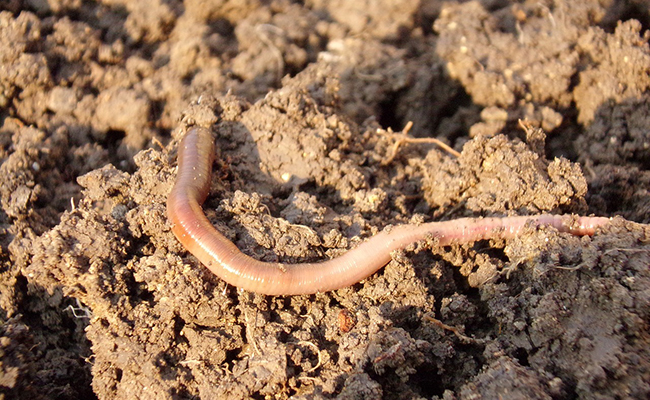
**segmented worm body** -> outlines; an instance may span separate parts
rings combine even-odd
[[[439,245],[443,246],[455,243],[463,243],[486,239],[509,238],[517,236],[527,223],[552,226],[560,231],[578,235],[593,235],[596,228],[609,222],[609,218],[547,215],[495,218],[466,218],[449,221],[397,226],[383,231],[337,258],[317,263],[289,264],[259,261],[244,254],[230,241],[215,229],[206,217],[201,206],[208,194],[214,153],[214,138],[210,131],[201,127],[192,127],[180,141],[178,153],[178,176],[167,202],[167,212],[174,234],[187,250],[195,256],[216,275],[230,284],[250,291],[270,295],[295,295],[331,291],[357,283],[380,269],[391,260],[391,252],[402,249],[415,242],[431,237],[437,238]]]

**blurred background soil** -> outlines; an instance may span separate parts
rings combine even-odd
[[[269,297],[237,290],[210,274],[174,239],[165,215],[165,200],[174,180],[177,140],[189,124],[209,125],[217,135],[218,155],[206,212],[217,228],[248,254],[266,261],[301,262],[333,257],[389,225],[472,216],[523,215],[544,212],[621,216],[630,221],[650,223],[650,95],[649,2],[644,0],[413,1],[409,0],[185,0],[5,0],[0,5],[0,399],[287,399],[645,399],[650,397],[650,230],[619,219],[592,238],[571,237],[548,229],[530,229],[518,239],[449,246],[418,245],[401,252],[384,269],[353,287],[311,296]],[[428,143],[410,142],[407,137],[436,137],[461,153],[457,156]]]

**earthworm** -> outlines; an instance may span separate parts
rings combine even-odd
[[[435,238],[439,246],[490,239],[506,239],[516,237],[527,224],[551,226],[559,231],[579,235],[593,235],[596,228],[608,223],[610,218],[568,216],[541,214],[542,215],[495,218],[465,218],[448,221],[396,226],[386,229],[340,256],[323,262],[290,264],[259,261],[243,253],[230,241],[213,227],[202,210],[202,205],[209,192],[215,143],[212,133],[204,127],[192,127],[180,141],[178,152],[178,173],[176,181],[167,201],[167,211],[173,233],[189,252],[221,279],[234,286],[253,292],[270,295],[296,295],[330,291],[352,285],[371,275],[390,261],[392,252],[424,239]]]

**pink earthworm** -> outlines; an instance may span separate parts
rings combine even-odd
[[[214,151],[214,137],[209,129],[193,126],[180,141],[178,153],[178,173],[176,182],[167,200],[167,211],[173,232],[183,246],[212,272],[231,285],[253,292],[270,295],[297,295],[331,291],[352,285],[370,276],[389,262],[393,251],[403,249],[410,244],[429,238],[436,238],[438,245],[443,246],[456,243],[466,243],[488,239],[506,239],[516,237],[528,223],[538,226],[551,226],[559,231],[579,235],[593,235],[596,228],[609,223],[610,218],[568,216],[543,214],[539,215],[496,218],[465,218],[447,221],[395,226],[384,230],[340,256],[323,262],[290,264],[259,261],[244,254],[230,241],[213,227],[202,210],[202,205],[209,192]]]

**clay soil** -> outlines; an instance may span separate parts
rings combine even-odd
[[[649,1],[640,0],[485,0],[481,1],[391,0],[186,0],[6,0],[0,4],[0,399],[650,399],[650,228],[650,152],[650,94]],[[443,247],[424,243],[396,253],[388,265],[361,283],[329,293],[288,297],[252,294],[222,282],[187,253],[171,233],[164,203],[174,181],[178,138],[192,124],[207,126],[216,134],[218,150],[206,212],[212,223],[248,255],[267,261],[302,262],[333,258],[387,226],[464,217],[567,213],[619,217],[591,238],[560,234],[552,229],[527,229],[522,237]],[[439,138],[461,155],[410,138]]]

